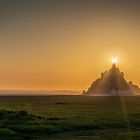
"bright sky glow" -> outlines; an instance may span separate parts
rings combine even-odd
[[[0,19],[1,17],[0,27],[0,89],[13,90],[48,90],[46,91],[66,90],[81,91],[87,89],[92,82],[104,71],[110,69],[110,64],[119,63],[120,70],[125,73],[126,79],[133,81],[137,84],[140,85],[140,60],[140,16],[140,0],[127,0],[118,0],[114,1],[108,0],[47,0],[17,0],[13,1],[3,0],[0,4]],[[117,58],[114,57],[116,54]]]
[[[113,57],[112,60],[112,64],[116,64],[118,61],[116,57]]]

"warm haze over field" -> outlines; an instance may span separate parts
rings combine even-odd
[[[101,72],[111,68],[111,59],[113,55],[117,56],[120,69],[125,73],[126,79],[130,79],[136,84],[140,85],[140,25],[140,1],[138,0],[81,0],[6,0],[0,0],[0,76],[0,89],[29,90],[80,90],[87,89],[94,79],[96,79]]]

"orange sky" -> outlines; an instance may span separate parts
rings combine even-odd
[[[114,54],[120,59],[118,64],[121,70],[125,72],[126,80],[131,80],[135,83],[140,85],[140,39],[140,5],[139,1],[118,1],[116,4],[108,0],[98,2],[97,0],[91,1],[89,0],[85,1],[73,1],[65,2],[61,0],[61,2],[54,1],[52,4],[49,0],[45,2],[41,0],[40,2],[34,2],[30,0],[30,3],[25,2],[5,3],[4,2],[0,4],[2,9],[0,26],[1,30],[0,37],[0,89],[13,89],[36,90],[83,90],[88,88],[92,82],[94,80],[99,76],[101,72],[108,70],[111,66],[111,59]]]

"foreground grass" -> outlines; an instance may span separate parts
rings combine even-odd
[[[0,97],[0,140],[22,140],[26,139],[33,140],[47,140],[45,139],[54,140],[134,140],[140,140],[140,97],[125,97],[128,113],[128,119],[126,119],[122,111],[119,97],[97,97],[75,96],[49,96],[47,97]],[[27,111],[20,111],[25,110]]]

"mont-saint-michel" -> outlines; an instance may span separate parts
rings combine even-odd
[[[112,68],[108,71],[103,72],[99,78],[94,81],[88,89],[88,90],[83,92],[84,95],[88,95],[105,96],[119,96],[121,94],[125,96],[134,96],[136,94],[140,93],[140,88],[136,85],[133,84],[132,81],[127,82],[124,76],[124,73],[120,71],[119,67],[117,67],[116,62],[113,62]]]

